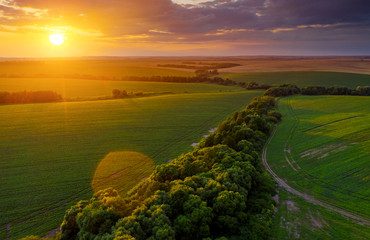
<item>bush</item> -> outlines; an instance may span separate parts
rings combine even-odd
[[[332,86],[327,89],[327,94],[330,95],[351,95],[352,91],[353,90],[346,88],[348,87],[344,87]]]
[[[261,89],[265,89],[265,90],[270,88],[271,86],[265,84],[259,85],[258,83],[254,82],[248,82],[245,87],[246,87],[246,89],[250,90]]]
[[[300,93],[300,89],[295,85],[288,84],[284,84],[277,87],[272,87],[266,90],[264,94],[264,96],[280,97],[287,96],[295,95]]]
[[[301,89],[301,94],[304,95],[325,95],[327,93],[327,89],[325,87],[321,86],[308,86]]]
[[[359,94],[357,95],[364,96],[370,96],[370,86],[358,86],[355,91]]]

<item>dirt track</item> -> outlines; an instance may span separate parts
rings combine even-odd
[[[267,162],[267,160],[266,155],[268,146],[275,134],[276,130],[277,129],[275,129],[268,140],[263,149],[262,156],[262,161],[265,168],[273,177],[278,184],[283,188],[289,192],[293,194],[301,197],[306,200],[306,201],[320,206],[325,208],[336,212],[347,218],[349,218],[357,223],[362,225],[366,225],[370,226],[370,219],[366,217],[358,215],[340,208],[330,204],[324,202],[319,200],[312,196],[305,193],[300,192],[290,186],[280,178],[277,175],[270,167]]]

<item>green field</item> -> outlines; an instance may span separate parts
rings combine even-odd
[[[300,87],[308,86],[313,85],[320,86],[324,86],[328,87],[333,85],[344,86],[351,88],[355,88],[358,86],[370,86],[370,75],[364,74],[345,73],[339,72],[329,72],[307,71],[294,71],[290,72],[258,72],[236,73],[221,73],[219,77],[228,78],[235,81],[244,82],[251,82],[253,81],[262,84],[274,85],[288,83],[295,84]]]
[[[144,154],[153,159],[155,164],[161,164],[191,149],[191,144],[199,141],[201,137],[236,110],[245,107],[253,97],[261,95],[261,91],[226,93],[181,94],[120,100],[42,104],[8,105],[0,107],[0,140],[1,164],[0,209],[1,213],[0,232],[0,239],[5,239],[9,233],[10,240],[32,234],[43,234],[49,230],[58,227],[67,208],[81,199],[88,199],[92,196],[91,182],[96,168],[101,160],[110,152],[133,151]]]
[[[147,82],[117,81],[88,80],[78,79],[43,78],[0,78],[0,91],[5,91],[12,92],[49,90],[54,91],[60,94],[65,98],[81,99],[102,97],[111,96],[113,89],[117,89],[135,92],[154,93],[173,92],[171,93],[198,92],[210,92],[231,91],[240,90],[243,88],[232,86],[224,86],[212,84],[190,83],[169,83]]]
[[[267,155],[267,160],[273,171],[292,187],[302,192],[315,196],[316,198],[365,217],[370,217],[370,191],[369,187],[370,155],[370,97],[340,96],[320,96],[316,97],[304,96],[294,96],[296,97],[282,98],[279,102],[279,110],[283,115],[283,122],[279,124],[277,131],[268,148]],[[334,215],[321,212],[325,221],[329,223]],[[335,236],[334,231],[346,231],[339,226],[332,229],[329,236]],[[300,204],[306,208],[310,205],[300,200]],[[311,208],[312,214],[316,213],[317,208]],[[280,214],[283,215],[287,212],[280,208]],[[358,234],[352,239],[361,239]],[[304,217],[298,220],[304,222]],[[368,237],[369,231],[365,231]],[[318,228],[320,232],[323,228]]]

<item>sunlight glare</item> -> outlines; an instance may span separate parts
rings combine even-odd
[[[57,33],[55,34],[51,34],[49,37],[50,42],[55,45],[58,46],[64,43],[65,38],[63,34]]]

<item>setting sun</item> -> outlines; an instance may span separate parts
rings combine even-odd
[[[49,39],[51,43],[57,46],[58,46],[64,43],[65,38],[64,35],[57,33],[58,34],[53,34],[49,36]]]

